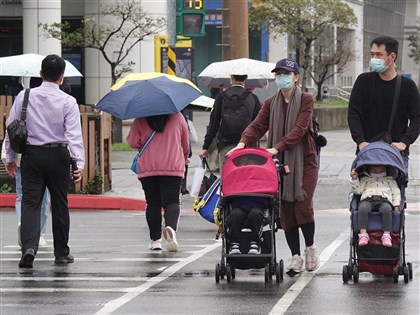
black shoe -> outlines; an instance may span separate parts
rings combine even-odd
[[[64,264],[73,263],[74,261],[74,257],[71,255],[67,255],[69,256],[61,257],[55,257],[55,264]]]
[[[22,268],[33,268],[33,262],[35,257],[35,253],[34,249],[30,248],[23,253],[21,258],[19,262],[19,267]]]

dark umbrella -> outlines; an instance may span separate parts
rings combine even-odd
[[[193,101],[202,95],[201,91],[189,80],[162,73],[139,73],[129,75],[111,87],[111,91],[104,96],[96,105],[95,108],[109,113],[114,116],[123,120],[126,119],[176,113],[180,111]]]

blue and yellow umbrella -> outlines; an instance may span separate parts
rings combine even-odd
[[[96,105],[95,108],[109,113],[115,117],[122,119],[126,119],[176,113],[180,111],[193,101],[202,95],[201,90],[189,80],[162,73],[152,72],[150,73],[144,73],[130,74],[111,87],[111,91],[104,96]]]

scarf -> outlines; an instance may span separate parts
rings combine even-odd
[[[288,105],[286,113],[284,113],[284,99],[280,90],[273,97],[271,103],[269,123],[269,130],[267,142],[267,148],[272,148],[278,143],[295,127],[301,106],[302,93],[299,87],[296,86]],[[290,171],[289,175],[283,177],[282,190],[282,195],[281,199],[290,202],[305,200],[307,196],[305,191],[303,189],[303,145],[301,139],[294,148],[283,152],[279,152],[276,157],[282,163],[289,166]]]

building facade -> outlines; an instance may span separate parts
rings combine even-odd
[[[60,54],[75,65],[84,74],[83,78],[69,78],[74,94],[80,103],[94,104],[109,91],[111,84],[110,67],[98,50],[76,48],[64,50],[58,40],[45,38],[38,27],[40,23],[51,23],[65,21],[78,25],[82,19],[92,19],[100,24],[113,23],[101,16],[101,6],[115,2],[111,0],[75,0],[71,1],[49,0],[1,0],[0,5],[0,57],[24,53],[37,53],[45,55],[51,53]],[[420,71],[418,64],[408,57],[409,49],[406,37],[411,34],[420,35],[418,18],[420,14],[420,0],[346,0],[358,18],[358,25],[348,30],[339,30],[332,28],[332,33],[336,41],[346,41],[356,57],[348,62],[343,72],[336,75],[328,81],[328,85],[340,87],[351,87],[358,74],[369,70],[369,45],[372,38],[382,34],[394,36],[400,41],[400,54],[397,62],[398,70],[419,83]],[[206,0],[206,37],[194,39],[191,44],[190,54],[191,69],[190,74],[192,80],[197,82],[196,77],[209,63],[221,60],[221,16],[222,0]],[[249,58],[274,62],[285,57],[294,57],[290,36],[286,35],[275,40],[266,33],[256,34],[250,31],[249,40]],[[133,48],[128,59],[134,62],[133,72],[161,71],[157,64],[163,65],[162,56],[157,50],[155,37],[150,36]],[[168,19],[168,14],[175,14],[168,7],[168,0],[138,0],[143,9],[153,17],[163,17]],[[110,55],[119,48],[117,44],[109,47]],[[163,30],[161,35],[169,34],[167,30]],[[209,91],[199,84],[204,91]],[[252,1],[248,1],[251,7]]]

